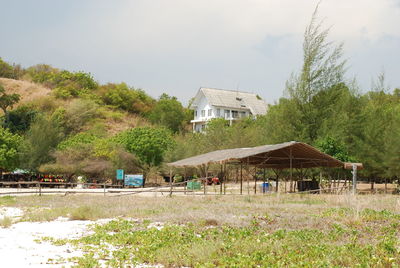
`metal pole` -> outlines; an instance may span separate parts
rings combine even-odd
[[[352,166],[353,170],[352,171],[353,176],[353,180],[352,191],[355,196],[356,192],[357,178],[357,167],[354,163]]]

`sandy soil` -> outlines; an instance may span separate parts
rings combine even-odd
[[[77,238],[87,233],[88,225],[95,223],[91,221],[70,221],[66,218],[60,218],[55,221],[49,222],[19,222],[14,224],[8,228],[0,228],[0,245],[1,267],[69,267],[74,264],[67,261],[68,258],[81,255],[83,253],[69,246],[55,246],[48,242],[40,242],[41,238],[45,237],[62,238]],[[6,216],[15,220],[22,215],[21,209],[8,207],[0,209],[0,219]]]

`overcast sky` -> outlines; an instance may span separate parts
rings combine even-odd
[[[24,0],[0,0],[0,57],[9,62],[21,63],[24,67],[40,63],[47,63],[59,68],[77,71],[81,70],[92,73],[99,82],[125,82],[132,86],[142,88],[156,98],[164,92],[176,96],[186,104],[201,86],[249,91],[260,95],[270,104],[282,96],[285,82],[293,71],[298,71],[302,61],[302,36],[317,2],[313,0],[128,0]],[[330,41],[344,42],[345,56],[348,60],[348,77],[356,77],[361,89],[365,91],[370,88],[372,80],[384,69],[389,87],[400,87],[400,0],[323,0],[318,15],[325,20],[325,27],[331,27]]]

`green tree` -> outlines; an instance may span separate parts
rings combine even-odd
[[[36,117],[30,128],[27,132],[21,149],[22,153],[21,158],[21,166],[29,170],[37,171],[40,166],[53,160],[54,160],[52,153],[55,149],[64,136],[63,131],[55,121],[43,115]]]
[[[0,176],[3,171],[12,170],[16,168],[18,164],[19,154],[19,147],[22,139],[19,135],[13,134],[8,130],[4,128],[0,127]]]
[[[153,165],[158,166],[163,160],[166,151],[172,147],[174,143],[171,135],[169,131],[165,129],[161,128],[139,127],[138,128],[134,128],[119,134],[115,139],[116,142],[123,145],[128,152],[132,153],[138,157],[140,161],[148,165]]]
[[[164,126],[168,128],[174,132],[178,132],[182,129],[185,122],[186,116],[185,110],[181,103],[177,99],[176,97],[171,97],[164,93],[164,94],[160,96],[159,100],[155,106],[150,113],[149,118],[152,123],[157,124]]]
[[[8,122],[6,126],[11,132],[15,133],[22,134],[28,130],[31,124],[34,120],[38,112],[35,108],[30,105],[22,105],[17,108],[12,110],[8,112]]]
[[[327,138],[322,139],[317,142],[317,147],[323,152],[341,161],[345,162],[349,162],[353,161],[352,158],[347,151],[343,144],[341,144],[337,141],[331,137],[325,137]]]
[[[3,112],[5,117],[4,125],[7,125],[9,120],[8,110],[6,109],[11,108],[12,108],[14,104],[18,103],[20,99],[20,95],[18,94],[7,94],[3,86],[0,83],[0,108]]]
[[[286,85],[286,92],[298,111],[299,118],[295,118],[302,124],[296,125],[296,132],[301,134],[302,140],[311,143],[315,142],[318,138],[318,131],[324,118],[321,116],[320,111],[314,104],[314,99],[320,92],[328,90],[344,82],[345,66],[346,61],[341,60],[343,48],[343,43],[336,46],[327,40],[330,29],[322,29],[322,23],[317,19],[318,5],[312,16],[311,21],[305,30],[303,48],[303,63],[300,74],[291,76]]]

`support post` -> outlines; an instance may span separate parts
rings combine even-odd
[[[222,180],[223,186],[223,190],[225,196],[226,194],[226,182],[225,182],[227,178],[226,174],[227,172],[226,165],[226,161],[224,164],[223,182]]]
[[[290,191],[292,190],[291,187],[292,189],[293,173],[293,162],[292,151],[292,147],[290,147]]]
[[[265,168],[263,168],[263,182],[262,189],[262,193],[265,194],[264,186],[265,186],[266,179],[266,175]],[[268,181],[268,183],[268,189],[270,186]]]
[[[250,173],[249,175],[250,171],[249,162],[249,157],[247,157],[247,169],[248,173],[246,177],[247,177],[247,190],[249,196],[250,194],[250,190],[249,177]]]
[[[354,163],[352,166],[353,171],[352,169],[353,180],[352,191],[355,196],[356,192],[357,178],[357,167]]]
[[[243,185],[243,176],[242,167],[242,163],[240,163],[240,195],[242,195]]]
[[[255,165],[255,169],[254,174],[255,172],[254,177],[254,182],[255,184],[254,193],[256,196],[257,190],[257,168]]]
[[[170,197],[172,197],[172,168],[170,168],[169,176],[170,174],[169,178],[170,190]]]
[[[220,182],[220,195],[222,195],[222,184],[224,180],[223,166],[221,162],[220,167],[220,176],[219,180],[220,178],[219,184]]]
[[[103,186],[103,191],[105,197],[106,195],[106,183],[104,183]]]
[[[184,187],[184,193],[186,196],[187,185],[186,175],[187,176],[186,172],[187,174],[186,169],[186,165],[184,168],[184,180],[183,178],[184,185],[183,183]]]

